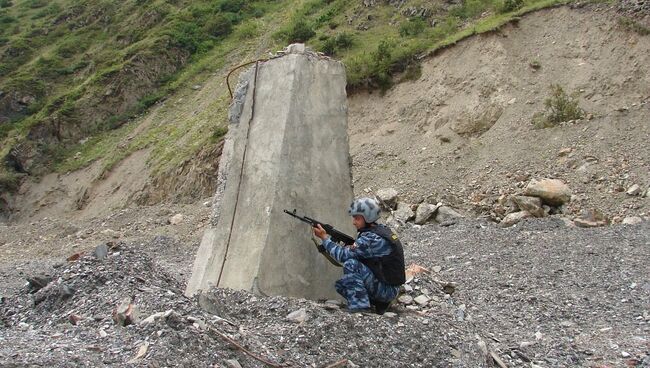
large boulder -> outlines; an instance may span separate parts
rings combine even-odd
[[[397,208],[393,213],[393,218],[397,221],[402,222],[400,223],[405,223],[415,217],[415,212],[411,209],[411,205],[406,203],[401,202],[397,204]]]
[[[397,205],[398,197],[398,191],[393,188],[383,188],[376,191],[376,195],[381,205],[387,209],[395,209]]]
[[[423,203],[418,206],[416,211],[415,218],[415,223],[419,225],[424,224],[432,218],[436,211],[440,206],[427,203]]]
[[[570,201],[571,197],[571,190],[565,183],[557,179],[544,179],[540,180],[532,180],[527,186],[524,193],[526,196],[541,197],[542,202],[551,206],[560,206]]]
[[[450,207],[446,206],[440,206],[437,210],[435,217],[436,222],[441,223],[445,223],[454,222],[458,219],[464,217],[464,216]]]

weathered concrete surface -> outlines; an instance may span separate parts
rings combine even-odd
[[[346,212],[352,197],[347,130],[347,106],[345,88],[345,70],[341,63],[303,51],[299,50],[259,64],[256,78],[253,68],[242,74],[230,112],[230,126],[220,164],[219,181],[211,227],[206,230],[194,264],[193,272],[185,293],[191,295],[212,285],[253,291],[267,295],[283,295],[316,299],[336,296],[332,283],[341,275],[342,269],[332,266],[317,251],[311,241],[311,227],[283,213],[283,209],[296,209],[309,216],[331,224],[350,235],[355,233]]]

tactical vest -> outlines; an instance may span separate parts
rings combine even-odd
[[[404,284],[406,280],[403,247],[396,234],[388,227],[382,225],[378,225],[359,230],[359,235],[363,232],[371,232],[379,236],[388,241],[392,249],[390,254],[385,256],[361,259],[359,260],[371,270],[378,280],[392,286],[398,286]]]

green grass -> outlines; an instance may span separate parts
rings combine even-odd
[[[188,86],[202,83],[214,73],[224,75],[232,66],[267,55],[267,51],[277,50],[290,41],[304,40],[310,46],[342,60],[347,68],[349,89],[370,88],[389,89],[401,74],[401,80],[418,79],[421,72],[418,60],[423,56],[454,44],[474,34],[493,31],[528,12],[568,2],[563,0],[468,0],[445,13],[440,6],[434,8],[436,24],[433,28],[428,19],[407,19],[387,3],[365,9],[355,0],[174,0],[126,0],[119,5],[107,0],[86,0],[82,3],[71,0],[0,0],[0,91],[16,91],[35,98],[34,104],[0,129],[0,157],[5,157],[15,144],[26,141],[32,128],[56,118],[64,124],[73,124],[85,133],[43,150],[51,155],[47,169],[65,172],[79,169],[99,160],[104,170],[109,170],[131,153],[147,147],[152,153],[151,165],[158,174],[168,172],[197,153],[201,148],[218,142],[226,132],[227,92],[224,86],[206,110],[191,114],[172,103],[188,92]],[[152,70],[137,72],[149,74],[150,86],[135,90],[136,95],[122,112],[87,114],[89,106],[102,106],[101,100],[111,98],[107,91],[130,81],[128,70],[137,69],[143,59],[147,65],[164,58],[174,65],[166,70],[164,65],[152,65]],[[353,17],[356,13],[368,11],[373,17]],[[0,168],[0,174],[10,178],[11,169]],[[82,144],[77,142],[84,136],[89,138]],[[81,116],[90,116],[97,121],[89,121]]]

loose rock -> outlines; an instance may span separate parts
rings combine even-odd
[[[185,217],[181,214],[176,214],[169,219],[169,223],[172,225],[178,225],[183,222],[184,218]]]
[[[532,180],[526,187],[524,194],[528,196],[538,197],[542,199],[543,203],[553,206],[559,206],[570,201],[571,197],[571,190],[565,183],[557,179],[543,179],[541,180]]]
[[[138,311],[135,305],[131,303],[131,298],[126,298],[113,310],[113,319],[115,323],[121,326],[126,326],[132,324],[138,323]]]
[[[513,200],[520,210],[527,212],[533,216],[541,218],[545,216],[546,214],[542,206],[541,198],[529,196],[514,196]]]
[[[419,225],[425,224],[432,217],[436,211],[441,206],[437,205],[433,205],[428,203],[423,203],[418,206],[415,217],[415,223]]]
[[[242,368],[241,364],[235,359],[230,359],[225,361],[227,367],[232,368]]]
[[[585,210],[579,218],[574,219],[574,224],[580,227],[587,228],[604,226],[608,224],[608,220],[604,215],[597,210]]]
[[[639,185],[637,184],[633,184],[626,192],[627,194],[632,196],[636,196],[640,194],[641,194],[641,189]]]
[[[446,206],[440,206],[437,210],[435,217],[435,219],[439,224],[454,222],[460,218],[465,217],[450,207]]]
[[[627,217],[623,219],[622,224],[625,225],[637,225],[643,222],[643,220],[641,217],[635,216],[630,216],[632,217]]]
[[[430,298],[429,298],[425,295],[420,295],[414,299],[412,300],[414,301],[421,306],[423,306],[427,304],[429,302]]]
[[[305,322],[308,318],[307,311],[303,308],[301,308],[287,315],[286,319],[293,322],[297,323],[301,323]]]
[[[396,210],[393,214],[394,219],[402,223],[405,223],[415,217],[415,212],[411,209],[411,205],[406,203],[400,202],[397,204],[397,208]]]
[[[104,260],[108,255],[108,251],[109,249],[107,244],[104,243],[97,246],[94,251],[93,254],[98,260]]]
[[[500,222],[500,226],[503,227],[509,227],[514,225],[518,223],[524,219],[532,217],[532,216],[529,212],[525,211],[519,211],[521,212],[517,212],[509,214]]]
[[[380,204],[384,207],[388,207],[384,209],[395,209],[397,205],[398,195],[398,191],[393,188],[385,188],[379,189],[376,193],[377,199],[378,197]]]
[[[408,305],[413,303],[413,297],[412,297],[409,295],[402,295],[398,297],[398,300],[400,303]]]

